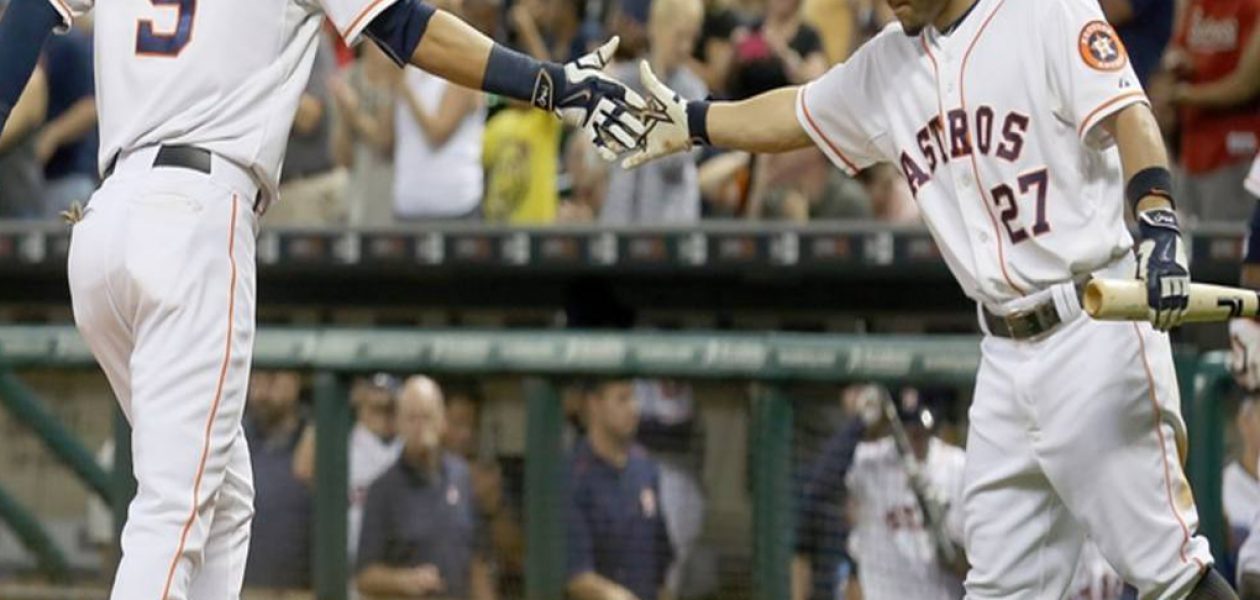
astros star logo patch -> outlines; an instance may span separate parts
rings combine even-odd
[[[1123,44],[1111,26],[1103,21],[1098,20],[1087,23],[1082,30],[1078,42],[1081,57],[1086,64],[1095,70],[1104,71],[1114,71],[1119,70],[1127,64],[1127,54]]]

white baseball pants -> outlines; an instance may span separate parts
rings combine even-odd
[[[122,536],[122,556],[111,596],[113,600],[237,600],[240,595],[253,512],[253,487],[249,455],[241,427],[254,333],[256,220],[252,210],[257,188],[245,171],[215,156],[211,175],[176,167],[152,167],[157,148],[149,148],[126,155],[88,205],[85,216],[73,229],[68,269],[75,321],[110,383],[132,427],[133,466],[138,486]]]
[[[982,341],[982,359],[970,416],[964,496],[966,547],[972,567],[965,584],[968,599],[1048,600],[1065,598],[1086,532],[1123,579],[1138,588],[1141,599],[1182,599],[1212,561],[1207,541],[1196,533],[1198,515],[1182,466],[1186,437],[1179,409],[1180,400],[1168,337],[1144,323],[1103,323],[1082,316],[1077,303],[1068,322],[1041,341],[1016,341],[989,336]]]

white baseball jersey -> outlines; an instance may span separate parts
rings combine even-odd
[[[1248,529],[1253,519],[1260,510],[1260,482],[1247,473],[1237,461],[1233,461],[1224,468],[1222,478],[1222,499],[1223,507],[1231,528]]]
[[[1118,158],[1109,135],[1099,125],[1106,117],[1132,104],[1147,101],[1117,35],[1106,23],[1096,0],[979,0],[972,11],[948,37],[929,27],[910,37],[894,22],[851,57],[799,91],[796,112],[802,127],[834,163],[849,174],[884,160],[900,167],[953,274],[969,296],[992,307],[1100,268],[1131,249],[1132,241],[1123,221],[1124,197]]]
[[[885,438],[877,441],[860,443],[856,449],[853,465],[846,477],[846,484],[856,508],[855,525],[850,542],[864,596],[868,600],[897,600],[911,598],[918,600],[947,600],[961,598],[962,582],[939,566],[929,534],[924,527],[922,511],[911,489],[902,460],[892,439]],[[964,464],[964,451],[934,438],[930,442],[923,470],[931,484],[949,499],[945,527],[947,533],[954,542],[961,545],[963,541],[961,508]]]
[[[153,145],[193,145],[209,150],[252,171],[269,197],[274,198],[291,125],[311,71],[325,12],[349,44],[355,42],[367,24],[395,0],[217,0],[210,2],[191,0],[112,0],[95,13],[95,65],[100,137],[100,170],[105,171],[118,155]],[[92,9],[96,0],[49,0],[69,25],[71,19]]]

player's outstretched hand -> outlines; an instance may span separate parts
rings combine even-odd
[[[1142,211],[1137,218],[1141,240],[1138,246],[1138,259],[1137,278],[1146,282],[1150,322],[1159,330],[1167,331],[1181,324],[1188,306],[1190,277],[1188,263],[1176,214],[1170,207]]]
[[[603,70],[611,63],[620,39],[615,36],[598,49],[564,65],[565,82],[561,88],[563,92],[554,99],[554,103],[535,98],[537,103],[554,106],[555,113],[567,123],[583,130],[592,141],[600,156],[610,162],[638,145],[645,128],[638,116],[646,105],[641,97],[622,83],[606,75]],[[537,90],[536,95],[554,93],[554,90]]]
[[[1233,319],[1229,325],[1231,348],[1229,366],[1239,386],[1247,391],[1252,392],[1260,391],[1260,324],[1251,319]]]
[[[646,61],[640,63],[640,75],[643,84],[648,93],[647,108],[641,117],[646,129],[639,145],[623,163],[624,168],[631,169],[655,159],[690,149],[694,145],[690,135],[685,99],[659,81]]]

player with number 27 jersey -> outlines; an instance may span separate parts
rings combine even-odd
[[[1235,595],[1213,565],[1208,546],[1197,530],[1197,510],[1183,470],[1185,431],[1168,336],[1162,332],[1180,324],[1188,303],[1189,268],[1177,220],[1166,151],[1157,124],[1120,41],[1095,0],[887,0],[898,20],[821,78],[798,88],[783,88],[740,102],[685,101],[658,81],[645,63],[641,68],[650,103],[644,140],[626,163],[632,166],[701,142],[755,153],[816,146],[848,174],[885,160],[900,168],[942,253],[964,292],[976,301],[982,355],[972,402],[962,497],[965,549],[970,567],[964,586],[969,600],[1026,600],[1066,597],[1086,536],[1143,599],[1231,600]],[[1081,311],[1080,288],[1090,278],[1141,279],[1147,291],[1148,323],[1093,322]],[[1126,199],[1138,224],[1138,244],[1125,227]]]
[[[996,305],[1102,267],[1129,251],[1133,242],[1123,222],[1123,189],[1116,152],[1080,153],[1080,145],[1104,149],[1112,142],[1098,124],[1107,116],[1131,104],[1147,102],[1116,35],[1084,1],[1025,2],[1008,0],[997,10],[984,1],[949,36],[930,29],[913,38],[905,35],[893,24],[846,63],[801,90],[797,114],[805,129],[832,161],[850,174],[884,160],[900,167],[950,267],[967,294],[978,301]],[[992,64],[1005,63],[1000,79],[993,74]],[[917,70],[898,67],[918,63]]]

